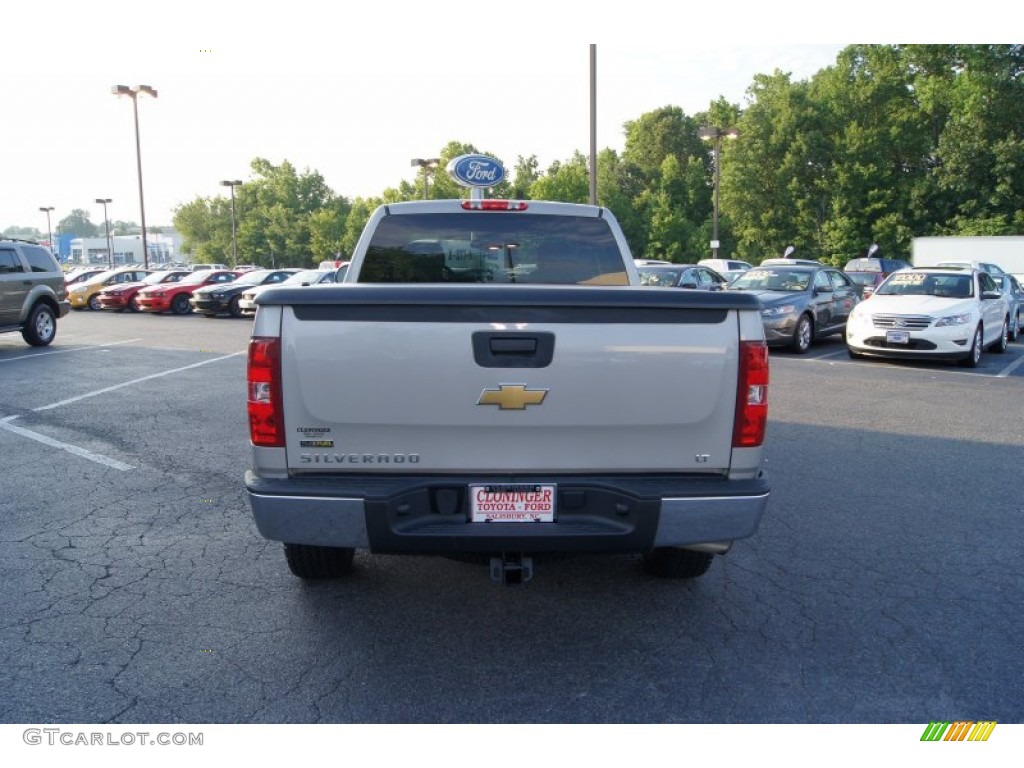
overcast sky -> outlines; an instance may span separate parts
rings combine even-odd
[[[170,225],[174,207],[197,198],[226,194],[219,180],[251,178],[249,164],[256,157],[320,172],[334,192],[349,197],[376,195],[415,174],[410,158],[435,156],[453,139],[497,155],[511,170],[518,156],[537,155],[541,167],[589,150],[589,43],[597,45],[597,144],[622,151],[624,122],[665,105],[676,105],[689,115],[704,110],[719,96],[742,105],[754,75],[781,70],[799,81],[834,63],[837,54],[866,23],[835,23],[830,31],[793,21],[820,13],[821,5],[792,1],[795,11],[780,21],[778,4],[770,15],[762,6],[719,4],[715,13],[647,0],[615,6],[621,18],[587,21],[585,14],[601,14],[595,3],[519,2],[454,4],[390,2],[355,17],[354,6],[295,1],[276,5],[273,17],[254,5],[230,4],[246,16],[221,13],[215,0],[147,5],[120,1],[28,6],[4,26],[32,25],[38,34],[9,39],[2,91],[0,226],[47,226],[40,206],[54,206],[54,224],[76,207],[86,209],[97,224],[104,216],[95,198],[111,198],[110,219],[140,221],[132,100],[111,95],[113,84],[153,86],[159,98],[138,97],[146,219],[149,226]],[[45,51],[25,45],[28,39],[46,45]]]

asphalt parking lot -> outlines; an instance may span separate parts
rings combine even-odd
[[[349,580],[307,586],[289,574],[279,544],[263,541],[252,523],[241,477],[249,461],[243,385],[249,320],[75,312],[61,321],[54,346],[32,350],[16,335],[0,336],[0,516],[5,523],[0,539],[0,659],[6,678],[0,721],[7,723],[453,723],[495,722],[662,723],[921,723],[958,719],[1024,722],[1021,544],[1024,540],[1023,433],[1024,343],[970,371],[943,364],[850,361],[840,338],[822,341],[805,356],[773,351],[768,451],[773,493],[762,528],[693,582],[667,582],[645,576],[634,557],[587,557],[544,563],[526,587],[494,586],[483,567],[442,559],[357,555],[357,573]]]

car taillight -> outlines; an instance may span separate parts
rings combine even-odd
[[[768,411],[767,401],[769,377],[768,347],[764,341],[740,341],[739,377],[732,447],[758,447],[764,442]]]
[[[250,438],[253,446],[270,447],[284,447],[284,428],[280,380],[280,339],[276,337],[254,337],[250,342],[248,350],[247,376],[248,382],[248,397],[247,404],[250,428]]]

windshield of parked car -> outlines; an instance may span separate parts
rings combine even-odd
[[[932,296],[950,298],[968,298],[973,296],[973,281],[970,274],[909,272],[900,272],[892,275],[875,291],[875,295],[899,295]]]
[[[729,285],[730,290],[774,291],[785,292],[797,292],[807,290],[813,272],[805,270],[793,270],[782,268],[756,268],[747,271],[732,281]]]
[[[190,273],[180,281],[180,285],[201,285],[210,280],[211,275],[218,274],[211,270],[199,270]]]
[[[282,284],[301,284],[305,283],[310,284],[316,283],[325,274],[325,270],[304,270],[294,274],[282,282]]]
[[[657,268],[649,268],[639,267],[638,271],[640,278],[641,285],[645,285],[663,287],[674,287],[678,285],[683,270],[669,268],[665,269]]]
[[[153,285],[165,283],[177,282],[190,273],[178,271],[159,271],[147,275],[141,282],[147,285]]]
[[[425,213],[394,215],[383,218],[374,232],[358,277],[361,283],[529,283],[627,285],[628,279],[620,250],[610,227],[604,219],[586,216],[557,216],[514,212],[481,212],[470,215],[453,213]]]
[[[244,273],[232,282],[236,285],[260,285],[270,277],[274,272],[274,270],[253,270]]]

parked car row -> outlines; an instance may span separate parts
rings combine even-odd
[[[235,317],[255,314],[255,294],[257,290],[285,284],[310,285],[334,281],[345,273],[345,266],[338,268],[307,270],[296,268],[268,269],[219,269],[214,265],[198,265],[197,269],[165,269],[152,271],[133,267],[123,267],[110,270],[84,270],[66,275],[65,279],[71,286],[68,290],[70,307],[79,310],[104,310],[138,312],[185,314],[192,312],[209,317],[225,315]]]
[[[851,358],[945,359],[976,368],[985,349],[1004,353],[1008,342],[1019,339],[1024,325],[1024,288],[1014,276],[993,270],[989,264],[958,264],[915,268],[900,260],[869,257],[849,261],[844,271],[812,261],[792,258],[767,259],[728,282],[716,272],[717,280],[702,280],[696,271],[702,267],[686,264],[637,266],[643,285],[709,290],[736,290],[753,292],[761,302],[766,339],[770,347],[786,347],[801,355],[822,337],[843,334]]]

